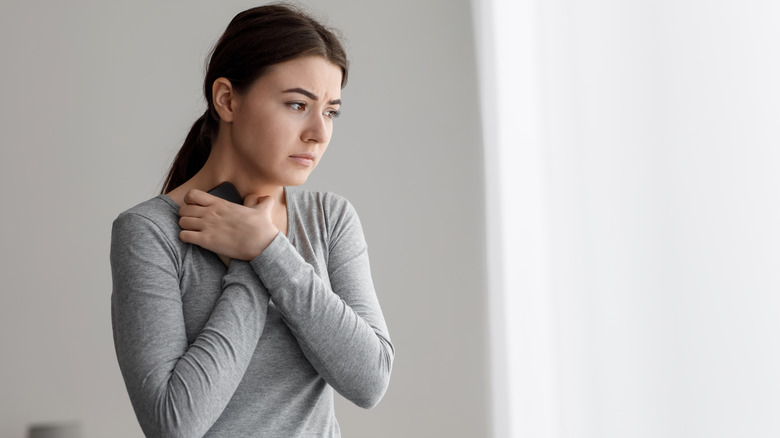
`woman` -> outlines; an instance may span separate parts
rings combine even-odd
[[[336,35],[311,18],[289,7],[275,5],[253,8],[235,16],[212,52],[204,87],[208,110],[194,125],[172,166],[162,194],[123,213],[113,223],[111,256],[113,278],[112,315],[117,356],[134,410],[146,436],[174,437],[247,437],[341,436],[333,407],[333,389],[364,409],[377,405],[388,385],[394,352],[372,283],[363,232],[353,207],[342,197],[290,188],[304,183],[326,150],[341,103],[340,93],[347,79],[347,59]],[[209,195],[208,191],[226,180],[234,184],[243,199],[243,205]]]

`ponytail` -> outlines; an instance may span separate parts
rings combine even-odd
[[[205,164],[209,156],[212,144],[212,140],[218,128],[218,123],[211,115],[210,109],[207,109],[203,115],[195,121],[183,144],[174,160],[161,193],[166,193],[181,185],[195,175]]]

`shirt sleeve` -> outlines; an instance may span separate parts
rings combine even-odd
[[[279,233],[269,247],[250,263],[268,290],[307,358],[326,382],[347,399],[364,408],[371,408],[380,401],[388,386],[394,357],[394,350],[372,281],[366,244],[361,225],[353,207],[347,201],[340,210],[328,212],[328,274],[330,283],[323,281],[283,234]]]
[[[221,414],[241,380],[264,328],[269,295],[247,262],[233,261],[223,279],[223,291],[205,326],[191,345],[186,337],[178,270],[179,256],[167,235],[151,220],[135,213],[124,213],[114,220],[111,245],[111,261],[113,288],[111,303],[113,331],[117,358],[134,409],[142,429],[147,437],[199,437],[205,434]]]

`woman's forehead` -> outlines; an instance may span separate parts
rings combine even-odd
[[[268,91],[281,92],[288,90],[304,90],[320,99],[332,100],[340,98],[341,88],[342,71],[340,67],[320,56],[308,56],[290,60],[274,65],[257,81],[264,83]]]

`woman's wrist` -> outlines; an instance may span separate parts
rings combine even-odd
[[[255,245],[247,252],[245,260],[250,261],[254,259],[264,252],[272,243],[280,232],[280,230],[275,226],[274,226],[262,231],[255,240]]]

